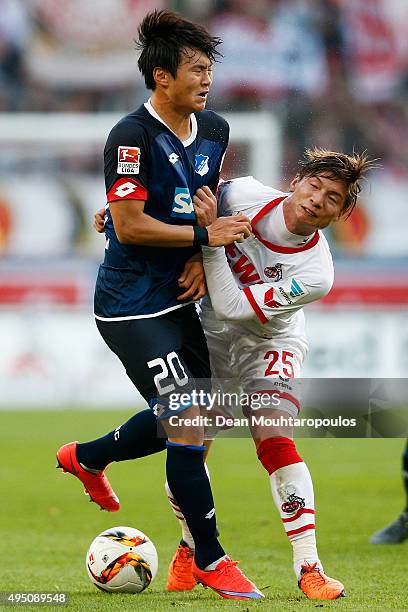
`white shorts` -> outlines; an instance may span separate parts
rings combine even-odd
[[[213,383],[213,392],[222,399],[219,411],[227,416],[238,416],[237,411],[247,416],[251,409],[266,408],[282,410],[295,418],[298,414],[301,404],[300,391],[300,380],[301,368],[308,349],[306,339],[303,334],[296,336],[280,336],[276,338],[265,338],[256,336],[238,324],[217,320],[213,311],[206,308],[201,314],[201,319],[208,345]],[[237,397],[241,398],[239,402],[235,401]],[[267,398],[269,394],[270,398],[269,404]]]

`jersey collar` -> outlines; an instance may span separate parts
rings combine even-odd
[[[184,147],[188,147],[195,139],[197,135],[197,121],[196,117],[193,113],[190,115],[191,125],[191,133],[188,139],[184,141],[181,141]],[[153,107],[151,103],[151,97],[144,105],[147,110],[153,117],[164,125],[178,138],[179,138],[163,120]]]
[[[286,254],[291,254],[305,251],[315,246],[319,240],[320,235],[317,229],[312,238],[305,245],[297,247],[287,247],[274,244],[262,238],[255,228],[256,223],[270,211],[281,203],[287,197],[286,195],[275,199],[266,204],[255,216],[251,221],[252,231],[256,238],[269,249],[275,252]]]

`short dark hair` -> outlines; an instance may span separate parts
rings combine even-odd
[[[138,61],[139,70],[143,76],[148,89],[154,90],[156,85],[153,75],[154,68],[159,67],[169,72],[175,78],[184,52],[188,49],[198,50],[207,55],[211,62],[217,61],[221,54],[216,48],[222,43],[220,38],[211,36],[205,27],[187,20],[179,14],[169,10],[154,10],[146,15],[138,27],[138,37],[135,41],[137,49],[141,52]]]
[[[370,160],[365,151],[361,154],[354,153],[348,154],[327,150],[322,148],[314,147],[305,151],[304,157],[299,163],[299,177],[324,176],[335,180],[339,180],[344,182],[348,188],[342,211],[340,216],[346,216],[347,219],[354,209],[359,194],[362,188],[360,182],[364,178],[367,171],[378,167],[377,160]]]

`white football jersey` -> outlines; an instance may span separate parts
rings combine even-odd
[[[230,267],[238,285],[243,290],[257,317],[250,321],[243,321],[239,324],[259,336],[274,338],[293,335],[304,336],[304,318],[302,309],[304,305],[319,299],[328,293],[332,286],[334,278],[333,263],[327,240],[319,230],[307,238],[288,233],[284,224],[282,202],[289,194],[267,187],[252,177],[244,177],[220,184],[218,196],[219,215],[224,216],[232,215],[242,212],[252,220],[253,235],[242,242],[225,247]],[[267,222],[272,224],[276,221],[282,224],[289,237],[284,246],[267,241],[257,227]]]

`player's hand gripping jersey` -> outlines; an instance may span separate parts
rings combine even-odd
[[[282,202],[288,195],[264,185],[252,177],[245,177],[221,184],[218,199],[218,213],[223,216],[244,213],[252,220],[253,235],[241,243],[237,243],[225,248],[203,249],[207,280],[213,308],[218,319],[237,322],[258,336],[275,338],[281,335],[304,335],[304,319],[301,310],[304,305],[319,299],[328,293],[333,283],[333,264],[328,244],[323,234],[317,230],[310,238],[298,237],[292,234],[286,243],[274,244],[264,239],[259,226],[266,221],[276,227],[278,234],[288,235],[284,221]]]
[[[228,143],[229,128],[226,122],[212,111],[204,111],[191,115],[192,134],[187,141],[182,142],[161,120],[148,101],[134,112],[126,116],[112,129],[105,146],[105,182],[108,201],[105,228],[106,242],[104,262],[100,265],[95,294],[95,316],[102,320],[120,320],[155,316],[183,306],[176,298],[181,292],[177,282],[186,262],[198,249],[194,247],[174,248],[162,248],[119,243],[114,228],[108,202],[128,199],[145,201],[144,212],[152,217],[168,224],[195,225],[197,221],[191,199],[198,188],[207,185],[215,191],[218,181],[223,156]]]

